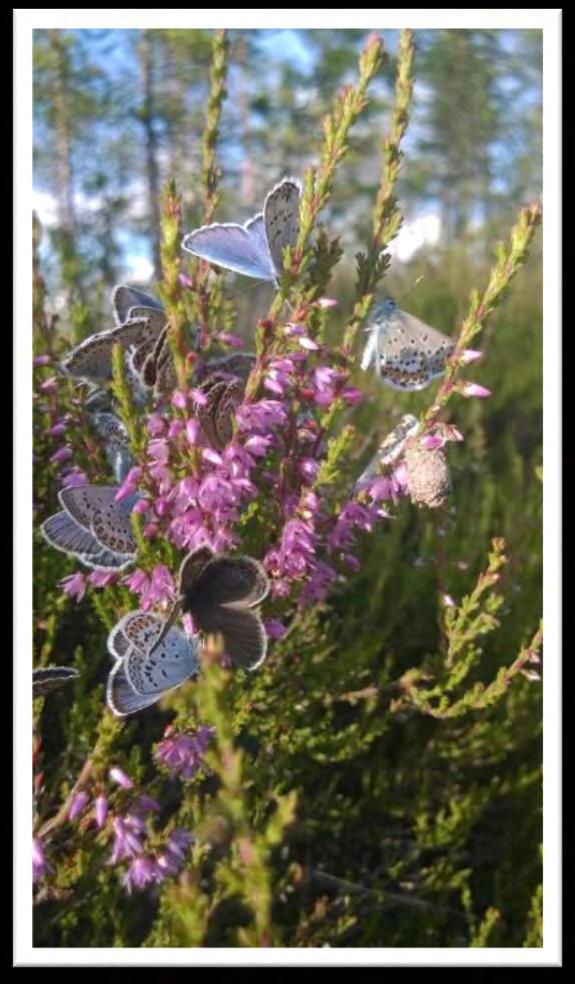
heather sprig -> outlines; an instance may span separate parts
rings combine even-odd
[[[222,170],[216,159],[215,149],[219,136],[219,130],[222,106],[227,93],[225,89],[228,64],[229,42],[226,30],[219,30],[214,33],[212,43],[212,57],[209,76],[210,83],[202,141],[202,164],[200,178],[203,208],[202,225],[211,223],[219,201],[218,184],[222,174]]]
[[[397,54],[395,92],[390,129],[382,142],[382,165],[379,185],[374,204],[372,226],[372,237],[366,251],[357,255],[357,271],[356,302],[352,318],[346,329],[343,346],[345,353],[351,352],[358,332],[365,318],[377,287],[389,265],[390,257],[384,249],[399,232],[403,219],[401,208],[394,193],[404,156],[401,146],[408,122],[414,84],[413,67],[415,48],[412,30],[400,30]]]
[[[277,296],[270,309],[268,317],[273,320],[278,316],[292,290],[299,284],[303,285],[302,278],[311,259],[309,240],[321,212],[326,206],[332,194],[335,174],[338,166],[349,151],[349,132],[366,106],[368,88],[383,64],[384,55],[381,39],[376,35],[372,35],[361,53],[359,61],[359,78],[355,85],[346,87],[338,94],[333,111],[323,119],[324,138],[317,168],[310,168],[306,171],[300,209],[300,230],[297,242],[286,266]],[[319,294],[312,284],[311,290],[305,292],[305,300],[309,302],[318,298]],[[336,262],[338,253],[337,249],[331,253],[331,261]],[[324,250],[324,265],[329,254],[329,250]]]
[[[469,314],[462,325],[455,345],[455,349],[447,364],[445,376],[431,405],[422,416],[420,434],[429,433],[437,423],[448,402],[456,391],[465,396],[489,396],[489,390],[459,378],[462,368],[478,354],[468,346],[483,328],[486,320],[500,304],[512,280],[526,260],[533,237],[542,220],[542,208],[537,202],[521,210],[516,224],[512,229],[508,245],[499,242],[496,251],[496,261],[490,273],[487,284],[482,293],[475,291],[471,294]]]
[[[501,668],[491,683],[475,682],[461,692],[465,681],[472,671],[480,668],[483,652],[482,637],[489,635],[501,625],[498,616],[504,604],[504,595],[496,589],[500,584],[503,571],[508,562],[503,538],[494,538],[487,568],[479,576],[472,591],[457,605],[449,595],[445,597],[443,603],[443,654],[440,660],[436,658],[430,659],[419,668],[407,671],[400,683],[403,696],[392,705],[396,713],[406,702],[411,703],[422,712],[437,718],[454,718],[494,704],[504,696],[513,678],[520,674],[533,682],[539,679],[538,672],[530,668],[528,664],[538,664],[543,637],[541,624],[528,645],[523,647],[510,667]]]
[[[232,708],[228,696],[230,673],[221,667],[221,649],[214,640],[209,640],[202,657],[202,673],[193,694],[194,703],[203,720],[210,723],[214,730],[212,743],[206,752],[206,762],[218,777],[221,785],[215,801],[211,804],[207,830],[220,828],[223,821],[226,839],[231,849],[216,865],[214,876],[217,887],[215,898],[238,897],[250,907],[253,923],[238,930],[238,940],[241,946],[278,946],[279,940],[272,919],[273,891],[270,852],[282,839],[283,833],[295,817],[296,793],[273,796],[275,807],[260,829],[255,829],[250,817],[252,811],[246,779],[243,752],[235,745],[231,719]]]

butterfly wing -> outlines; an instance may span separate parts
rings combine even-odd
[[[135,692],[125,674],[124,660],[119,660],[109,673],[106,690],[106,701],[109,708],[116,717],[123,718],[153,705],[158,700],[160,695],[141,695]]]
[[[106,456],[113,471],[116,481],[121,484],[134,463],[130,450],[128,433],[122,422],[115,414],[107,412],[97,412],[92,419],[94,428],[103,439]]]
[[[221,450],[216,422],[217,407],[228,384],[224,381],[217,381],[209,380],[200,387],[207,401],[203,404],[198,404],[196,410],[196,416],[205,436],[213,448]]]
[[[239,380],[227,381],[209,379],[201,387],[206,397],[206,404],[198,405],[196,413],[205,435],[212,446],[218,450],[223,450],[233,437],[233,417],[235,409],[241,401],[243,390],[243,385]]]
[[[94,539],[90,531],[79,524],[64,510],[48,518],[40,527],[42,534],[49,544],[62,552],[75,556],[82,554],[89,554],[101,549]]]
[[[147,309],[163,310],[162,305],[157,299],[146,294],[138,289],[123,285],[117,285],[112,292],[112,304],[115,320],[118,325],[122,325],[128,319],[130,311],[135,307],[143,307]]]
[[[70,667],[49,666],[33,669],[33,699],[39,698],[60,688],[66,683],[81,676],[77,670]]]
[[[250,353],[235,353],[224,356],[211,358],[206,365],[210,379],[220,378],[226,380],[230,380],[234,377],[238,378],[245,384],[250,373],[255,366],[256,356]]]
[[[157,366],[155,388],[156,395],[163,395],[172,391],[176,388],[178,381],[172,353],[166,341],[158,359]]]
[[[293,178],[285,178],[267,194],[263,213],[266,237],[276,275],[280,275],[283,269],[283,251],[286,246],[295,247],[299,233],[299,210],[301,194],[301,184]]]
[[[86,339],[68,353],[61,362],[61,368],[66,374],[88,380],[92,380],[100,382],[107,381],[111,378],[111,360],[113,344],[113,337],[110,330],[93,335]]]
[[[189,610],[194,617],[197,608],[227,605],[252,607],[264,600],[269,590],[269,582],[266,572],[259,562],[249,556],[230,557],[216,557],[209,561],[201,571],[192,586],[181,585],[182,594],[185,594],[184,610]]]
[[[85,379],[99,381],[109,381],[112,377],[112,352],[114,344],[120,344],[126,352],[131,346],[138,346],[145,343],[148,338],[155,337],[153,330],[148,319],[137,319],[103,332],[95,334],[86,339],[68,353],[62,361],[62,368],[67,374]]]
[[[135,560],[135,553],[120,553],[106,549],[97,540],[90,530],[82,527],[71,518],[65,510],[49,518],[41,527],[41,531],[47,541],[57,549],[69,555],[77,557],[88,567],[95,569],[113,572],[121,571],[130,565]]]
[[[199,670],[198,643],[191,641],[178,629],[170,629],[163,641],[158,643],[164,624],[160,616],[141,611],[134,611],[124,616],[111,631],[107,643],[108,649],[116,662],[108,678],[107,693],[107,704],[116,716],[125,716],[152,705],[164,694],[174,689]]]
[[[216,265],[243,275],[266,281],[275,281],[276,274],[267,244],[263,239],[260,232],[259,217],[257,216],[244,226],[235,223],[209,225],[193,231],[184,238],[182,245],[185,250]]]
[[[198,608],[194,607],[193,614],[195,624],[203,634],[222,634],[225,652],[235,665],[247,670],[254,670],[264,661],[267,650],[267,635],[258,613],[248,609],[222,606],[202,606]]]
[[[123,661],[126,678],[136,693],[143,695],[155,695],[157,700],[162,694],[178,687],[199,670],[198,647],[197,642],[192,642],[178,627],[172,627],[163,640],[149,651],[143,652],[133,647],[128,651]],[[163,622],[159,619],[159,630]]]
[[[379,329],[376,323],[369,327],[369,337],[364,349],[360,365],[362,370],[366,371],[373,362],[377,373],[379,376],[379,370],[377,354],[378,350],[378,339]]]
[[[120,554],[135,554],[136,544],[132,531],[129,516],[133,503],[132,498],[120,503],[115,500],[118,487],[88,485],[79,487],[74,487],[61,490],[59,497],[64,508],[76,523],[89,530],[101,546]]]

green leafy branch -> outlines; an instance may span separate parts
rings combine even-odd
[[[472,592],[464,598],[459,606],[445,606],[443,618],[443,630],[445,637],[445,655],[439,666],[436,658],[428,661],[422,668],[409,670],[400,681],[401,697],[392,703],[392,710],[397,711],[408,702],[424,713],[437,718],[452,718],[496,704],[504,695],[514,677],[521,673],[531,679],[539,678],[537,672],[528,669],[528,663],[539,662],[539,653],[542,643],[542,624],[537,630],[528,646],[523,647],[511,666],[500,669],[493,681],[487,685],[477,681],[459,697],[455,693],[481,661],[482,649],[477,640],[495,630],[499,624],[497,616],[504,602],[504,596],[493,589],[500,583],[501,572],[507,563],[504,539],[497,538],[492,541],[492,550],[489,555],[487,569],[480,574]]]

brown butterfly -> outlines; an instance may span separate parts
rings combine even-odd
[[[269,581],[262,564],[248,556],[229,557],[215,554],[209,547],[201,547],[190,553],[182,563],[179,574],[179,596],[167,618],[155,646],[161,642],[181,612],[192,615],[195,627],[202,635],[222,634],[225,654],[242,669],[253,670],[264,661],[267,649],[267,636],[257,607],[266,597],[269,591]]]

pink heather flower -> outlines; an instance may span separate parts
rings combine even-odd
[[[64,446],[50,456],[49,461],[53,463],[58,463],[69,460],[73,454],[72,450],[68,447]]]
[[[298,323],[287,323],[283,329],[284,333],[289,337],[294,336],[300,336],[304,335],[306,330],[304,326]]]
[[[166,421],[162,416],[156,413],[148,415],[147,428],[151,437],[158,437],[164,433],[166,428]]]
[[[195,285],[194,280],[184,273],[179,273],[178,278],[181,286],[187,289],[194,289]]]
[[[150,506],[150,502],[145,498],[140,498],[135,504],[131,511],[139,515],[143,515],[148,512]]]
[[[149,583],[149,578],[147,574],[140,569],[137,569],[122,579],[122,583],[126,585],[129,589],[135,593],[139,593],[147,590]]]
[[[541,676],[537,671],[533,670],[525,669],[525,668],[520,671],[526,679],[532,682],[541,681]]]
[[[237,502],[237,494],[229,480],[213,474],[204,479],[200,487],[198,497],[201,507],[208,512],[215,512],[220,509],[232,508]]]
[[[168,441],[164,438],[151,440],[148,445],[148,454],[154,461],[165,464],[169,461],[170,453],[170,447]]]
[[[286,628],[280,620],[276,619],[269,619],[265,621],[264,625],[267,636],[271,639],[282,639],[288,630]]]
[[[163,876],[159,871],[155,860],[151,857],[143,855],[133,859],[129,867],[122,880],[123,885],[129,894],[134,890],[143,890],[151,884],[159,883]]]
[[[191,446],[196,446],[200,432],[200,427],[198,421],[190,417],[186,424],[186,434],[188,442]]]
[[[285,387],[281,382],[270,373],[265,377],[264,382],[264,388],[273,393],[277,395],[283,396]]]
[[[207,447],[202,450],[202,457],[204,460],[216,465],[221,465],[223,461],[222,457],[217,451],[209,447]]]
[[[257,457],[262,457],[266,455],[270,447],[274,442],[274,438],[271,436],[255,435],[248,438],[244,445],[245,450]]]
[[[328,309],[337,306],[339,302],[335,298],[323,297],[317,301],[318,306],[323,309]]]
[[[373,481],[368,481],[362,486],[361,491],[365,491],[375,502],[380,501],[389,501],[393,496],[393,484],[392,479],[384,476],[377,476]]]
[[[233,348],[242,348],[245,344],[244,340],[238,336],[230,332],[222,331],[215,336],[223,343]]]
[[[101,795],[96,798],[95,805],[95,813],[96,823],[99,829],[102,829],[106,821],[108,810],[108,804],[105,795]]]
[[[482,385],[471,382],[465,382],[461,390],[462,395],[466,397],[473,397],[486,398],[491,396],[491,391]]]
[[[171,422],[168,431],[168,439],[173,440],[177,438],[180,433],[182,433],[185,428],[185,425],[183,421],[178,419]]]
[[[445,443],[445,438],[438,435],[427,434],[420,440],[420,446],[426,450],[430,450],[443,447]]]
[[[170,603],[175,596],[176,590],[174,580],[172,575],[168,568],[164,565],[157,565],[152,572],[150,585],[142,601],[142,606],[146,609],[155,604]]]
[[[45,856],[43,844],[38,837],[33,837],[32,851],[33,871],[33,882],[36,883],[47,873],[53,872],[53,868],[47,861]]]
[[[188,392],[184,390],[176,390],[172,397],[171,402],[173,406],[179,409],[184,410],[186,409],[188,400]]]
[[[201,726],[193,733],[186,733],[166,738],[159,742],[155,751],[156,760],[164,764],[173,775],[179,774],[186,779],[193,778],[204,766],[203,759],[206,749],[214,734],[214,728]]]
[[[448,594],[444,593],[441,597],[442,602],[444,607],[455,608],[456,604],[452,596]]]
[[[57,388],[57,377],[53,376],[41,383],[39,389],[43,392],[54,392]]]
[[[143,832],[141,824],[134,823],[134,818],[130,817],[125,818],[119,817],[114,817],[112,823],[115,837],[110,858],[110,864],[116,864],[121,860],[125,858],[133,858],[142,853],[143,847],[141,836]]]
[[[116,582],[116,574],[113,572],[108,572],[101,570],[94,570],[88,575],[87,579],[89,583],[98,588],[102,588],[107,587]]]
[[[364,393],[360,390],[356,388],[352,387],[347,387],[342,391],[341,396],[344,401],[350,405],[355,405],[362,401],[364,397]]]
[[[394,470],[392,477],[393,491],[393,497],[395,498],[405,494],[407,490],[408,478],[407,468],[404,461]]]
[[[160,805],[157,801],[147,794],[141,794],[138,799],[138,807],[145,812],[151,812],[158,813],[161,809]]]
[[[464,363],[469,364],[479,360],[483,357],[483,353],[480,350],[466,349],[461,353],[461,361]]]
[[[313,603],[323,601],[329,592],[333,584],[337,577],[336,572],[327,564],[323,562],[317,562],[309,580],[302,588],[298,601],[298,607],[300,610]]]
[[[131,468],[123,482],[120,486],[115,496],[115,501],[120,502],[128,498],[136,492],[137,486],[141,478],[142,472],[141,467],[137,466],[132,468]]]
[[[155,501],[154,507],[156,514],[160,517],[167,515],[170,511],[170,501],[167,497],[161,496]]]
[[[89,800],[89,796],[87,792],[81,790],[73,796],[68,815],[68,819],[71,821],[75,820],[84,810]]]
[[[191,476],[187,476],[176,484],[176,498],[179,505],[183,508],[195,503],[197,499],[199,488],[197,480]]]
[[[133,782],[122,769],[114,765],[109,771],[109,776],[112,780],[123,788],[129,789],[133,788],[134,784]]]
[[[310,458],[303,458],[299,460],[298,468],[300,473],[306,481],[312,483],[318,475],[320,465],[318,461]]]
[[[191,392],[192,399],[194,404],[200,406],[206,406],[208,401],[207,394],[202,390],[198,388],[193,388]]]
[[[35,357],[34,356],[33,363],[34,366],[44,366],[50,364],[52,360],[51,356],[48,354],[43,354]]]
[[[320,351],[320,346],[315,341],[307,336],[301,336],[298,338],[298,342],[301,347],[308,351]]]
[[[84,576],[81,572],[77,572],[76,574],[66,577],[58,582],[64,593],[71,597],[74,597],[78,602],[82,600],[85,594],[86,588],[86,580]]]
[[[89,484],[89,480],[85,473],[79,468],[75,467],[65,472],[62,476],[62,485],[64,488],[79,487]]]
[[[62,421],[47,430],[47,435],[51,437],[60,437],[66,432],[67,428],[67,423]]]
[[[244,431],[267,432],[286,423],[288,418],[284,404],[280,401],[264,399],[250,404],[241,404],[236,411],[236,418],[239,428]]]
[[[183,861],[186,853],[194,838],[189,832],[181,828],[174,828],[169,835],[166,845],[166,849],[173,857]]]
[[[160,870],[166,875],[176,875],[180,869],[185,858],[185,854],[193,840],[192,835],[180,828],[175,828],[170,834],[166,843],[164,851],[159,854],[157,858],[157,863]]]

